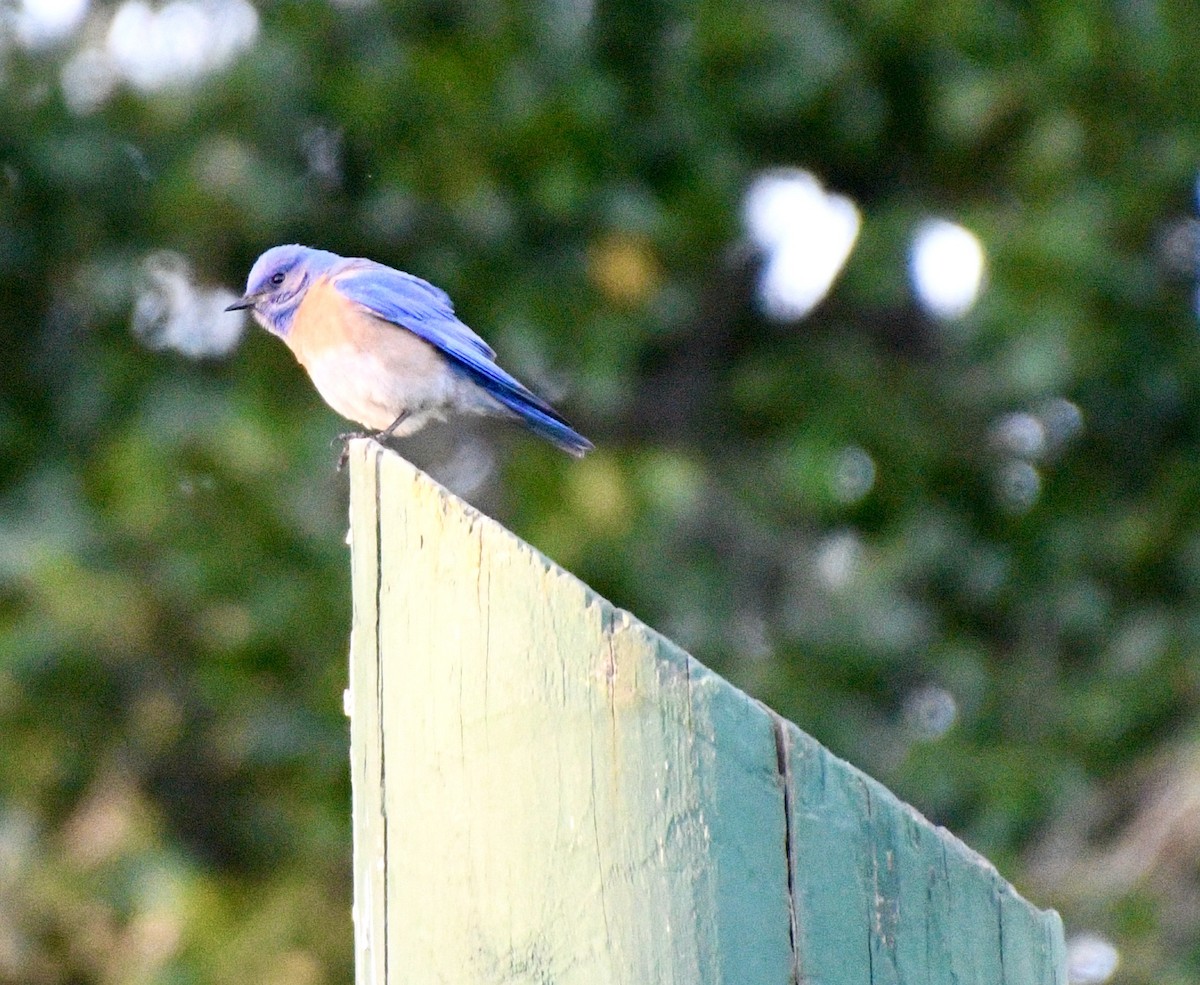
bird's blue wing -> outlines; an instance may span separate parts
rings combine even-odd
[[[369,260],[355,259],[342,264],[331,272],[334,283],[343,295],[367,308],[380,318],[406,328],[458,360],[493,360],[496,354],[481,338],[455,316],[452,302],[444,291],[418,277]]]
[[[378,317],[409,331],[433,345],[493,397],[523,420],[526,425],[570,453],[579,456],[593,445],[580,435],[548,404],[495,363],[495,353],[481,338],[455,316],[451,300],[445,292],[420,278],[369,260],[356,259],[348,261],[331,271],[332,280],[342,295],[366,308]]]

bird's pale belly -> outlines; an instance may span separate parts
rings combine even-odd
[[[444,417],[445,411],[452,409],[456,381],[452,379],[449,367],[439,358],[432,372],[408,372],[404,366],[389,365],[374,354],[366,354],[348,347],[335,347],[324,351],[305,361],[305,367],[322,397],[338,414],[373,430],[381,430],[390,426],[402,412],[407,412],[410,417],[394,432],[398,435],[410,434],[431,419]]]

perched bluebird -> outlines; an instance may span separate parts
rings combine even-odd
[[[496,364],[494,350],[456,317],[448,294],[424,280],[376,262],[296,245],[281,245],[261,254],[249,273],[245,296],[225,310],[251,309],[258,323],[284,340],[309,375],[322,397],[339,414],[372,430],[378,438],[411,434],[431,420],[443,420],[451,414],[494,414],[517,418],[529,429],[576,457],[594,447],[544,401]]]

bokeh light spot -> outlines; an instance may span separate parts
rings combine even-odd
[[[1042,424],[1049,448],[1053,450],[1059,449],[1077,437],[1083,430],[1083,414],[1078,406],[1065,398],[1058,397],[1047,400],[1036,409],[1036,415]]]
[[[1068,981],[1071,985],[1101,985],[1112,977],[1119,964],[1119,952],[1111,942],[1095,934],[1080,934],[1071,938],[1067,944]]]
[[[847,587],[861,570],[863,550],[859,537],[853,531],[841,531],[827,538],[818,546],[815,557],[815,567],[816,573],[823,584],[830,589],[837,590]]]
[[[72,112],[82,115],[95,111],[106,101],[115,89],[118,77],[111,60],[103,50],[93,47],[84,47],[65,61],[60,70],[60,85],[65,103]]]
[[[744,220],[748,236],[764,257],[758,287],[760,305],[767,316],[782,321],[798,320],[809,313],[825,296],[852,251],[861,226],[861,215],[851,199],[827,192],[816,177],[805,170],[791,169],[767,172],[752,183],[744,201]]]
[[[0,18],[8,22],[19,43],[28,48],[38,48],[61,41],[73,33],[83,20],[88,8],[88,0],[20,0],[15,11],[0,11]]]
[[[1039,473],[1029,462],[1022,460],[1013,460],[1003,464],[999,470],[996,479],[997,494],[1002,506],[1008,511],[1015,514],[1027,512],[1036,503],[1041,491],[1041,479]]]
[[[641,237],[620,235],[607,237],[592,245],[588,257],[588,270],[591,280],[610,301],[631,306],[644,303],[657,287],[660,279],[657,263],[647,242]]]
[[[986,264],[985,252],[979,239],[964,227],[942,219],[930,219],[919,225],[913,237],[910,253],[910,276],[918,301],[933,316],[943,319],[953,319],[965,315],[974,305],[982,288]]]
[[[875,484],[876,470],[874,461],[866,451],[857,446],[848,446],[839,453],[834,464],[833,479],[833,494],[838,501],[848,504],[857,502],[867,495]]]
[[[913,690],[907,697],[904,704],[904,712],[905,720],[918,737],[924,740],[932,740],[940,738],[952,727],[958,716],[958,703],[950,692],[938,686],[930,685]]]
[[[626,477],[614,459],[601,453],[592,453],[579,464],[579,468],[570,471],[569,488],[572,504],[591,532],[599,536],[621,536],[626,532],[634,517],[634,505]]]
[[[1042,421],[1034,415],[1023,412],[1005,414],[992,427],[993,440],[1000,448],[1012,455],[1025,459],[1033,459],[1039,456],[1046,446],[1046,432]]]
[[[157,11],[141,0],[125,0],[113,17],[106,40],[106,49],[120,75],[136,87],[145,91],[155,91],[172,85],[189,82],[230,63],[236,55],[255,41],[259,27],[258,12],[245,0],[173,0]]]
[[[194,285],[187,260],[175,253],[161,250],[145,258],[136,276],[132,331],[150,349],[172,349],[193,358],[227,355],[238,343],[246,323],[244,315],[224,312],[226,306],[237,299],[237,295],[225,289],[204,289]]]

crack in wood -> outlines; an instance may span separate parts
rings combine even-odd
[[[383,551],[382,494],[380,462],[380,450],[376,449],[374,455],[374,493],[376,549],[375,620],[375,645],[377,700],[377,721],[379,756],[379,808],[381,820],[382,864],[383,891],[382,896],[382,925],[385,938],[381,941],[372,941],[373,945],[381,949],[384,979],[385,983],[390,981],[389,971],[387,938],[389,893],[388,888],[388,833],[386,771],[386,747],[384,731],[385,715],[383,659],[384,646],[382,605],[384,576]]]
[[[791,973],[793,984],[800,981],[797,910],[795,896],[795,850],[792,814],[791,768],[785,721],[768,709],[775,739],[776,763],[782,786],[782,807],[784,818],[784,845],[789,926],[789,941],[792,964]]]

